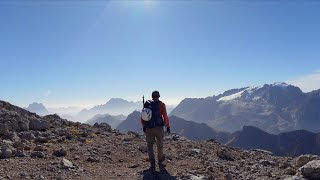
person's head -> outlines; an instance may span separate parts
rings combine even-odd
[[[157,91],[153,91],[152,94],[152,99],[157,100],[160,98],[160,93]]]

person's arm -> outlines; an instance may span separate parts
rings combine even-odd
[[[143,118],[140,118],[141,126],[142,124],[142,129],[144,133],[146,132],[145,123],[142,119]]]
[[[162,111],[161,114],[165,123],[166,127],[169,128],[170,128],[170,122],[167,114],[166,107],[164,103],[162,103],[162,109],[161,107]]]
[[[142,128],[144,128],[144,120],[143,122],[142,118],[140,118],[140,123],[141,121]]]

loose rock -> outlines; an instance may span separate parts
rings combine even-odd
[[[39,151],[35,151],[31,153],[30,157],[35,158],[45,158],[46,156],[43,152]]]
[[[72,162],[67,159],[63,158],[62,157],[61,163],[62,167],[67,169],[72,168],[74,168],[74,166]]]
[[[59,157],[63,157],[67,156],[67,151],[63,149],[58,149],[60,150],[55,150],[53,153],[54,156]]]

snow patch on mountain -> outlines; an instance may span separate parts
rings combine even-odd
[[[238,98],[240,98],[242,95],[246,90],[245,88],[245,90],[238,92],[237,93],[222,97],[217,100],[218,101],[227,101],[232,100]]]
[[[217,101],[228,101],[233,100],[239,98],[243,98],[243,99],[256,101],[262,98],[262,96],[264,92],[259,90],[263,87],[259,86],[257,87],[249,87],[239,92],[226,96],[224,96],[218,99]],[[286,87],[282,84],[276,85],[282,88]]]
[[[289,85],[287,83],[281,82],[275,82],[277,83],[273,83],[272,86],[274,86],[282,88],[284,91]]]
[[[252,100],[256,101],[262,98],[263,92],[264,91],[259,92],[259,90],[263,87],[259,86],[257,87],[250,87],[247,89],[242,93],[242,97],[243,97],[248,100]]]

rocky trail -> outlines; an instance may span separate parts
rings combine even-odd
[[[164,149],[166,156],[166,168],[160,171],[157,167],[156,173],[148,170],[149,166],[147,154],[146,143],[143,136],[133,132],[122,134],[113,129],[107,124],[97,124],[93,126],[67,121],[56,115],[40,116],[0,100],[0,179],[128,179],[191,179],[195,180],[216,179],[226,180],[237,179],[285,179],[289,180],[308,179],[320,179],[320,157],[311,155],[304,155],[296,158],[290,157],[277,157],[266,151],[260,150],[243,150],[222,145],[213,139],[205,142],[190,141],[185,138],[173,134],[165,136]]]

